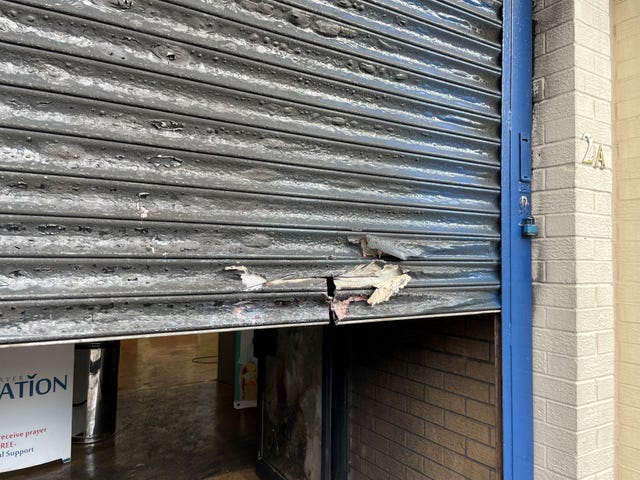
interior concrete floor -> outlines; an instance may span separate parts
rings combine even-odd
[[[233,386],[217,382],[218,352],[218,334],[177,336],[121,341],[117,428],[116,434],[110,439],[91,445],[73,445],[71,463],[56,462],[1,475],[8,480],[119,480],[124,479],[147,480],[258,480],[254,467],[256,452],[256,409],[234,410],[233,405]]]

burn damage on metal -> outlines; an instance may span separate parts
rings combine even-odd
[[[499,310],[501,14],[499,2],[434,2],[378,0],[75,0],[0,0],[0,253],[0,344],[268,326],[339,323]]]
[[[264,390],[261,419],[264,423],[261,445],[262,457],[286,478],[294,478],[298,480],[320,480],[322,467],[322,435],[323,429],[322,398],[323,350],[323,328],[281,328],[275,335],[271,351],[265,355],[262,364],[264,375]]]

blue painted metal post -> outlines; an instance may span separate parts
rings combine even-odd
[[[523,235],[523,228],[531,214],[530,135],[532,119],[531,85],[532,77],[532,25],[531,0],[504,0],[503,62],[502,193],[502,359],[503,381],[503,476],[505,480],[533,480],[532,334],[531,325],[532,312],[531,265],[531,240]]]

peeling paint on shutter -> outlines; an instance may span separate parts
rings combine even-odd
[[[499,310],[501,5],[496,1],[336,0],[25,0],[0,4],[0,344],[98,338],[268,326],[350,322]]]

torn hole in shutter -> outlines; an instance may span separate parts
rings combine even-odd
[[[358,265],[341,274],[326,278],[329,288],[329,296],[332,310],[338,319],[346,318],[349,314],[349,305],[353,302],[367,302],[371,307],[387,301],[408,285],[412,277],[402,268],[398,265],[385,264],[384,262],[370,262],[372,263]],[[268,280],[263,276],[249,270],[246,266],[241,265],[225,266],[225,270],[236,271],[240,275],[242,283],[246,291],[266,290],[272,287],[307,283],[312,280],[319,280],[319,277],[282,278],[272,280]],[[356,290],[358,289],[375,289],[371,295],[360,295],[352,296],[344,300],[338,300],[333,293],[342,290]]]

